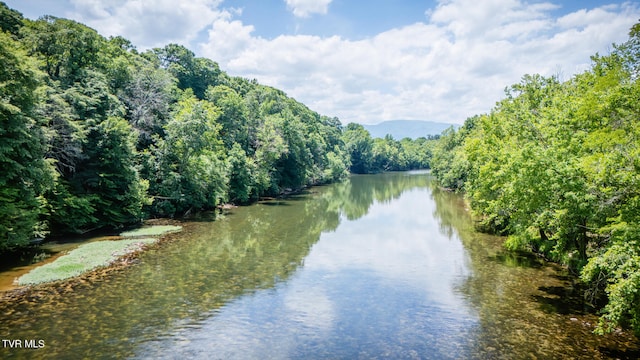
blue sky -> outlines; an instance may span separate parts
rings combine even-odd
[[[5,0],[6,4],[33,19],[46,14],[73,19],[91,26],[105,36],[120,35],[130,39],[139,50],[163,46],[172,42],[187,46],[199,56],[211,58],[230,74],[257,79],[262,83],[277,87],[321,114],[338,117],[344,122],[374,123],[395,119],[415,119],[460,123],[470,116],[488,112],[503,95],[504,87],[519,81],[524,74],[558,75],[565,79],[588,68],[591,54],[608,52],[612,43],[625,42],[630,27],[640,20],[640,4],[622,1],[458,0],[421,1],[401,0],[196,0],[185,1],[163,0]]]

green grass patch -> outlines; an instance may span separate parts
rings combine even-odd
[[[144,244],[149,244],[158,240],[150,237],[142,239],[129,239],[114,241],[101,241],[84,244],[64,255],[52,262],[36,268],[18,279],[18,285],[38,284],[71,278],[99,267],[108,265],[121,256],[138,249]]]
[[[166,225],[157,225],[155,226],[146,227],[134,230],[121,233],[120,236],[125,237],[153,236],[157,236],[172,232],[182,231],[182,226]]]

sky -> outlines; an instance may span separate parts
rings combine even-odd
[[[32,20],[46,14],[83,22],[105,36],[122,36],[132,41],[139,51],[174,43],[184,45],[199,56],[214,59],[227,74],[258,80],[262,84],[276,87],[320,114],[339,118],[344,123],[374,124],[387,120],[425,120],[460,124],[470,116],[489,112],[504,95],[504,88],[520,81],[524,74],[558,75],[562,81],[589,68],[591,55],[609,53],[612,44],[626,41],[630,27],[640,20],[640,3],[633,1],[487,0],[190,0],[4,0],[6,4]]]

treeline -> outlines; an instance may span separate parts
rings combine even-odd
[[[529,249],[551,260],[563,263],[578,273],[589,288],[586,295],[594,304],[603,306],[598,332],[608,332],[619,326],[629,326],[640,334],[640,23],[631,29],[629,41],[621,45],[615,45],[609,56],[594,55],[590,69],[562,83],[557,77],[528,76],[506,90],[506,97],[488,114],[469,118],[459,130],[445,132],[433,150],[432,171],[443,186],[464,192],[482,229],[508,235],[507,246],[514,249]]]
[[[403,171],[415,169],[429,169],[433,146],[440,135],[430,135],[413,140],[408,137],[398,141],[388,134],[385,138],[372,138],[370,134],[361,124],[349,123],[344,130],[343,135],[346,151],[350,161],[350,172],[359,174],[376,173],[387,171]]]
[[[173,217],[214,208],[224,202],[243,204],[313,184],[332,182],[346,177],[352,163],[341,124],[337,118],[320,115],[276,89],[242,78],[226,75],[213,60],[197,57],[191,50],[176,44],[141,52],[123,37],[104,38],[94,30],[74,21],[46,16],[32,22],[0,1],[0,253],[19,248],[48,234],[81,233],[97,229],[122,227],[149,217]],[[389,140],[384,142],[394,149],[413,149],[418,155],[405,156],[401,166],[395,166],[392,159],[376,166],[376,171],[427,166],[422,154],[422,143]]]

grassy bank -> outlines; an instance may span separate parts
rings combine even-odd
[[[157,225],[155,226],[146,227],[134,230],[121,233],[120,236],[125,237],[131,237],[152,236],[159,236],[167,233],[179,231],[183,228],[181,226],[169,225]]]
[[[165,225],[157,225],[121,233],[122,240],[115,240],[99,241],[83,244],[52,262],[45,264],[34,269],[17,279],[18,285],[33,285],[67,279],[75,277],[100,267],[108,266],[123,256],[140,250],[147,245],[157,242],[160,236],[167,233],[181,230],[181,226]]]
[[[130,239],[111,241],[101,241],[84,244],[57,259],[53,262],[43,265],[20,277],[17,281],[19,285],[29,285],[55,281],[71,278],[102,266],[107,266],[122,256],[134,251],[140,250],[143,246],[157,241],[157,238],[146,238],[142,239]]]

